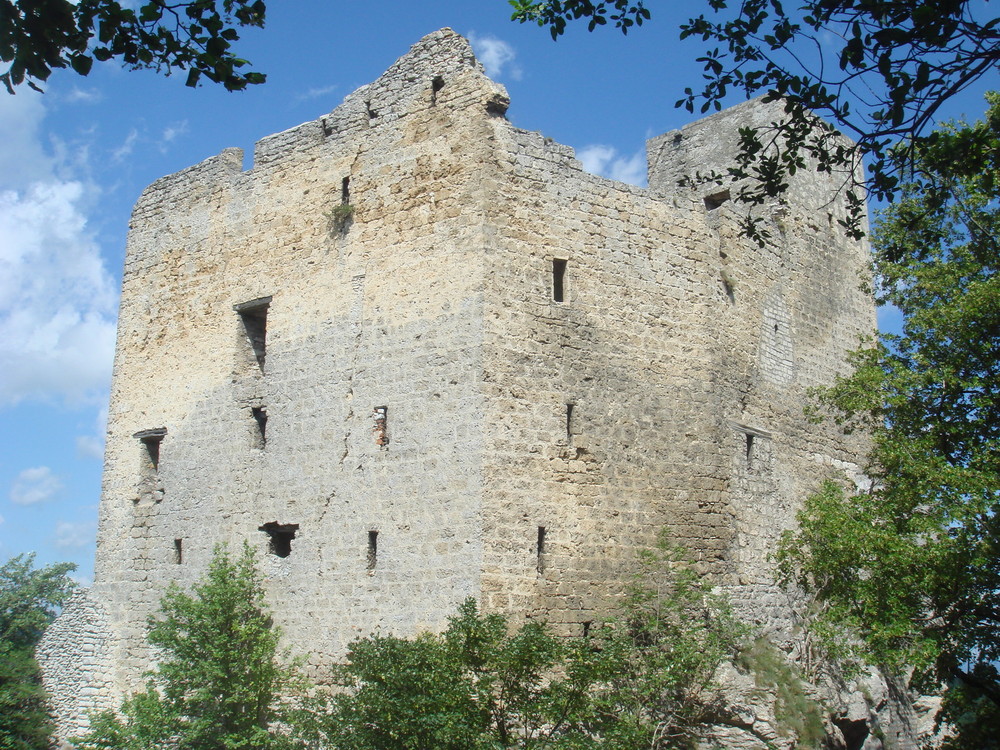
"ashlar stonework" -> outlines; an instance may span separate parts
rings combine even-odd
[[[506,90],[486,77],[465,39],[446,28],[424,38],[375,82],[354,92],[329,115],[259,141],[250,170],[236,148],[152,184],[136,203],[128,241],[108,429],[95,582],[50,630],[40,652],[64,739],[86,724],[85,711],[118,703],[151,664],[144,629],[169,581],[189,584],[203,575],[215,544],[248,539],[259,548],[276,621],[317,675],[342,656],[350,640],[373,632],[405,636],[442,627],[461,600],[474,595],[486,610],[546,620],[558,632],[572,637],[613,608],[639,552],[665,528],[733,598],[743,616],[794,648],[790,595],[775,584],[770,553],[804,497],[825,477],[859,476],[864,440],[803,419],[808,390],[846,371],[845,354],[875,327],[873,302],[858,286],[869,257],[866,244],[847,239],[836,223],[845,216],[837,176],[801,174],[785,200],[762,211],[771,240],[763,249],[740,235],[740,211],[718,187],[680,188],[678,178],[728,164],[740,126],[771,121],[773,108],[753,101],[648,141],[648,190],[587,174],[570,148],[508,123]],[[874,708],[850,708],[864,724]]]

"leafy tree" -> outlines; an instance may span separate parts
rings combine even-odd
[[[874,238],[878,301],[896,306],[904,316],[902,332],[854,354],[855,372],[821,394],[822,402],[847,430],[863,428],[872,434],[871,491],[850,493],[831,483],[806,503],[798,534],[785,540],[781,554],[787,575],[812,589],[827,606],[823,621],[860,634],[866,658],[901,672],[907,664],[916,667],[915,684],[925,690],[945,686],[944,717],[961,730],[954,747],[1000,747],[1000,516],[1000,160],[1000,96],[992,94],[984,121],[938,129],[917,148],[914,180],[904,188],[902,199],[883,212]]]
[[[151,675],[145,691],[132,696],[123,703],[120,713],[106,712],[94,718],[90,734],[75,741],[81,750],[224,750],[278,750],[306,747],[305,715],[288,700],[303,687],[295,667],[279,662],[279,631],[272,627],[252,550],[245,542],[241,556],[232,559],[224,545],[217,548],[205,579],[194,586],[192,596],[173,585],[162,598],[160,616],[150,618],[148,639],[159,655],[159,663]]]
[[[231,50],[232,43],[239,40],[238,27],[263,27],[266,8],[263,0],[193,0],[173,2],[150,0],[136,7],[110,0],[0,0],[0,61],[9,64],[0,79],[12,95],[21,83],[40,91],[38,84],[47,80],[54,68],[69,68],[86,77],[95,61],[118,59],[129,69],[153,69],[168,75],[175,70],[187,70],[186,85],[196,86],[202,76],[233,91],[264,82],[265,74],[239,71],[249,63],[237,57]]]
[[[57,608],[67,599],[75,584],[66,575],[76,567],[68,562],[34,570],[34,555],[18,555],[0,566],[0,750],[47,750],[52,726],[47,710],[38,666],[34,658],[34,649],[49,622],[55,617]]]
[[[567,665],[568,646],[537,623],[529,623],[508,637],[506,619],[499,615],[481,615],[471,598],[462,605],[442,635],[423,634],[412,640],[375,636],[352,643],[341,680],[350,691],[336,697],[329,735],[339,750],[385,750],[392,748],[451,750],[522,747],[584,747],[586,735],[581,726],[586,697],[593,678],[589,671],[573,669],[563,677],[548,679],[555,667]]]
[[[328,734],[338,750],[534,748],[678,749],[695,747],[711,726],[728,725],[751,731],[737,722],[713,678],[722,663],[735,661],[756,670],[765,648],[754,649],[748,634],[736,621],[722,597],[715,595],[676,550],[664,545],[644,558],[644,571],[628,594],[621,620],[598,627],[586,638],[556,638],[541,624],[531,621],[512,632],[502,615],[481,615],[472,599],[465,601],[442,635],[423,634],[412,640],[377,636],[353,642],[341,679],[347,691],[336,697]],[[806,717],[811,739],[823,728],[816,705],[800,700],[795,705]],[[801,684],[786,664],[779,681],[788,682],[786,693],[801,698]],[[775,690],[774,668],[761,684]]]
[[[879,198],[894,198],[921,143],[933,128],[936,113],[947,100],[1000,67],[1000,22],[975,0],[948,0],[932,3],[915,0],[803,0],[798,7],[788,8],[779,0],[706,0],[712,13],[692,18],[681,26],[681,37],[699,39],[713,46],[701,58],[706,82],[700,91],[689,87],[677,106],[718,110],[731,90],[785,100],[785,117],[766,129],[741,131],[739,152],[727,175],[709,174],[705,179],[741,181],[752,178],[737,191],[740,199],[753,206],[784,191],[789,178],[810,162],[818,171],[841,171],[847,186],[852,186],[861,159],[865,157],[869,171],[868,189]],[[511,0],[515,20],[547,26],[554,39],[565,31],[567,20],[587,18],[591,30],[612,20],[623,33],[651,16],[641,0]],[[865,208],[858,194],[849,189],[849,231],[859,237]],[[819,114],[855,141],[850,143],[811,113]]]

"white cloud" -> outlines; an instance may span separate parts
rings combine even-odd
[[[172,142],[178,137],[185,134],[189,131],[188,121],[186,119],[173,124],[165,128],[162,134],[161,141],[162,141],[161,145]]]
[[[3,134],[3,141],[0,145],[0,188],[12,188],[25,187],[34,181],[50,178],[55,167],[54,159],[46,153],[37,134],[45,114],[42,96],[29,91],[22,91],[15,96],[5,95],[0,98],[0,130]]]
[[[65,97],[66,101],[73,103],[78,103],[89,104],[99,102],[103,98],[100,92],[95,89],[87,89],[74,86]]]
[[[584,147],[577,152],[577,157],[581,162],[584,170],[591,173],[618,181],[639,186],[646,186],[646,169],[645,154],[641,149],[630,156],[620,155],[614,147],[598,144],[592,144]]]
[[[108,386],[115,337],[116,287],[87,228],[81,206],[85,189],[81,182],[53,182],[35,183],[29,190],[0,192],[0,363],[0,403],[15,403],[26,398],[46,399],[56,395],[77,402]]]
[[[112,159],[116,162],[122,161],[132,153],[139,136],[137,129],[132,128],[121,145],[112,152]]]
[[[333,93],[338,89],[338,85],[334,84],[328,86],[318,87],[313,87],[295,97],[296,101],[303,101],[321,98]]]
[[[54,543],[55,547],[65,550],[82,548],[95,543],[97,525],[94,521],[76,522],[69,522],[61,521],[57,523]]]
[[[32,505],[50,500],[62,489],[62,483],[46,465],[23,470],[14,481],[10,493],[11,501],[19,505]]]
[[[523,74],[522,69],[515,63],[516,53],[513,47],[508,43],[491,35],[480,36],[470,31],[468,38],[478,59],[483,65],[488,76],[492,78],[501,78],[505,72],[512,80],[520,80]]]
[[[77,454],[82,457],[103,460],[105,438],[108,414],[108,408],[106,404],[98,410],[93,433],[86,435],[80,435],[76,437]]]

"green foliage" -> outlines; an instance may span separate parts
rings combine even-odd
[[[553,40],[563,34],[568,20],[588,19],[588,30],[592,31],[599,26],[604,26],[610,21],[625,34],[634,26],[641,26],[644,21],[650,19],[650,11],[644,7],[644,0],[612,0],[612,2],[599,1],[595,3],[590,0],[550,0],[546,2],[537,2],[533,0],[509,0],[510,5],[515,9],[511,19],[521,22],[534,22],[543,27],[548,27]]]
[[[1000,97],[992,94],[986,119],[973,125],[954,125],[935,132],[919,149],[913,181],[905,187],[902,199],[882,213],[875,237],[878,300],[896,306],[904,316],[903,332],[854,355],[855,372],[819,395],[845,429],[865,428],[872,433],[872,492],[851,495],[831,483],[805,504],[799,534],[784,541],[781,556],[786,575],[813,589],[826,607],[824,621],[858,633],[868,659],[899,670],[913,664],[917,685],[929,690],[942,683],[946,688],[945,717],[967,717],[960,723],[971,728],[982,723],[968,716],[995,716],[1000,704],[1000,682],[993,666],[1000,657],[1000,304],[1000,212]],[[982,747],[974,741],[954,747]]]
[[[712,679],[720,664],[733,661],[749,644],[748,631],[737,622],[724,598],[716,594],[686,560],[682,551],[662,540],[656,549],[642,555],[642,569],[627,593],[622,619],[599,629],[594,639],[598,654],[597,669],[598,681],[593,698],[601,732],[611,747],[694,748],[708,725],[731,723],[724,698]]]
[[[339,203],[327,215],[328,225],[331,232],[336,233],[341,233],[348,227],[353,217],[354,210],[352,205],[347,203]]]
[[[1000,45],[997,21],[984,5],[970,0],[951,0],[931,4],[914,0],[809,0],[790,8],[779,0],[707,0],[711,13],[697,16],[681,26],[681,38],[699,39],[709,47],[701,58],[705,81],[700,90],[688,87],[677,105],[689,109],[718,110],[731,91],[785,100],[784,117],[767,128],[741,130],[738,156],[726,174],[710,173],[701,177],[715,182],[750,180],[734,190],[734,197],[753,206],[783,192],[790,177],[810,160],[819,172],[842,171],[846,185],[854,185],[860,160],[866,159],[869,191],[881,199],[898,195],[902,179],[934,124],[934,116],[944,102],[985,76],[995,75],[1000,64]],[[590,30],[605,25],[607,12],[623,32],[650,16],[641,2],[572,0],[511,0],[515,20],[548,26],[554,39],[564,32],[567,21],[588,17]],[[847,191],[850,219],[845,223],[850,233],[859,237],[866,213],[858,191]],[[850,144],[810,113],[818,114],[855,140]],[[763,238],[753,221],[747,227],[759,239]]]
[[[52,565],[38,570],[33,569],[34,555],[19,555],[0,566],[0,750],[47,750],[52,726],[47,711],[38,666],[34,658],[34,649],[49,622],[55,617],[56,609],[69,597],[74,585],[67,575],[76,567],[69,563]]]
[[[775,696],[774,712],[779,731],[786,736],[790,735],[796,738],[798,748],[819,747],[825,738],[822,707],[807,694],[805,684],[797,671],[779,651],[767,639],[758,638],[749,649],[745,649],[740,655],[738,661],[747,670],[753,673],[757,685]]]
[[[186,86],[196,86],[202,76],[233,91],[264,82],[266,76],[255,72],[239,73],[249,62],[235,56],[231,50],[232,43],[239,40],[238,27],[263,27],[266,8],[263,0],[195,0],[173,3],[151,0],[136,7],[111,0],[0,0],[0,60],[10,65],[0,78],[10,94],[22,83],[41,91],[36,82],[45,82],[54,68],[69,68],[86,77],[95,61],[118,59],[129,69],[149,68],[169,75],[174,69],[187,71]]]
[[[572,670],[560,677],[551,677],[553,668],[566,665],[569,646],[536,623],[530,623],[508,636],[506,619],[498,615],[481,615],[471,598],[463,604],[442,635],[424,634],[412,640],[376,636],[352,643],[343,673],[343,684],[352,690],[336,697],[329,735],[339,750],[402,748],[433,748],[437,750],[522,747],[584,747],[585,736],[580,727],[589,673]]]
[[[336,697],[328,735],[339,750],[535,748],[694,749],[712,724],[745,727],[736,722],[713,678],[720,665],[750,651],[750,640],[721,597],[714,594],[676,549],[663,545],[644,558],[644,570],[628,593],[622,619],[597,628],[586,638],[557,638],[539,623],[529,622],[512,632],[504,617],[479,613],[473,600],[467,600],[442,635],[425,634],[411,640],[377,636],[353,642],[341,679],[346,691]],[[787,664],[781,667],[775,651],[760,684],[779,694],[788,715],[788,731],[812,741],[818,709],[805,698],[799,679]],[[763,659],[755,655],[741,661],[754,670]]]
[[[217,750],[278,750],[307,747],[304,714],[293,707],[290,697],[300,692],[303,686],[294,666],[283,665],[278,658],[279,631],[272,627],[251,548],[245,543],[240,557],[233,559],[224,546],[217,548],[205,579],[194,586],[192,595],[172,586],[162,599],[160,616],[149,620],[148,639],[161,658],[144,691],[125,700],[118,715],[109,711],[95,717],[90,734],[75,741],[81,750]]]

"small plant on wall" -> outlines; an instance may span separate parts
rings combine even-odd
[[[352,221],[354,210],[352,205],[348,203],[342,203],[335,206],[327,215],[330,234],[344,233],[347,229]]]

